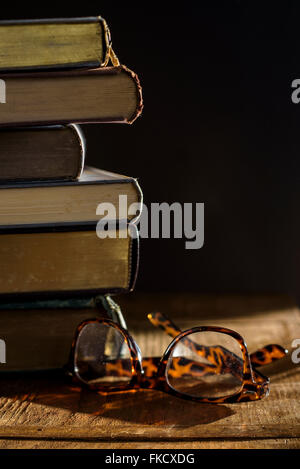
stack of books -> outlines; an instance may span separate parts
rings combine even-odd
[[[84,167],[86,144],[79,123],[132,123],[141,113],[143,104],[140,83],[135,73],[119,63],[113,51],[108,26],[101,17],[52,20],[6,21],[0,23],[0,84],[5,97],[0,106],[0,337],[6,343],[6,363],[0,364],[0,370],[29,370],[59,368],[66,363],[75,327],[81,320],[104,313],[119,321],[121,316],[119,308],[109,295],[133,290],[138,264],[138,239],[136,225],[137,218],[133,215],[126,218],[116,210],[115,226],[119,227],[115,236],[97,236],[96,227],[100,217],[96,212],[100,203],[109,203],[118,209],[120,194],[128,205],[120,211],[128,214],[128,207],[133,203],[141,205],[142,195],[137,181],[132,178],[93,168]],[[127,236],[127,222],[136,236]]]

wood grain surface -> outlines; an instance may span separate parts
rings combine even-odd
[[[294,365],[289,356],[280,362],[263,368],[263,372],[272,378],[270,397],[257,402],[222,405],[198,404],[178,399],[156,391],[139,391],[105,395],[81,389],[67,382],[63,376],[58,374],[28,375],[0,375],[0,448],[194,448],[300,448],[300,365]],[[157,354],[171,341],[161,330],[156,330],[147,322],[146,313],[157,309],[168,314],[183,328],[204,324],[221,325],[235,329],[245,337],[250,352],[263,345],[277,342],[291,349],[292,340],[300,337],[300,318],[298,309],[291,300],[283,297],[270,296],[250,297],[212,297],[197,295],[141,295],[133,294],[119,298],[130,330],[137,341],[144,355]]]

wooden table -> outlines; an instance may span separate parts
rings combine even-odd
[[[81,389],[69,384],[60,376],[49,374],[37,377],[29,376],[2,376],[0,382],[0,448],[187,448],[191,449],[210,448],[300,448],[300,365],[294,365],[289,355],[279,363],[266,366],[263,372],[271,377],[271,392],[268,398],[255,402],[227,405],[208,405],[189,402],[155,391],[143,391],[103,395]],[[205,324],[222,325],[238,330],[245,338],[250,352],[259,347],[273,342],[282,344],[290,349],[292,340],[300,337],[300,315],[295,303],[285,297],[273,296],[207,296],[192,294],[141,294],[135,293],[119,299],[130,331],[139,344],[144,355],[161,353],[169,342],[169,338],[161,331],[154,328],[146,319],[146,313],[155,310],[165,312],[182,328]]]

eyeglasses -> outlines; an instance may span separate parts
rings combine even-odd
[[[269,394],[269,379],[258,371],[257,367],[268,364],[285,356],[288,351],[279,345],[268,345],[249,355],[245,341],[238,333],[226,328],[210,326],[195,327],[182,332],[167,316],[157,312],[149,314],[148,318],[154,326],[159,327],[173,338],[162,357],[150,357],[142,358],[139,347],[129,333],[118,324],[108,319],[94,319],[83,321],[77,328],[72,346],[68,368],[75,381],[95,390],[106,392],[143,388],[159,390],[178,397],[206,403],[230,403],[257,400]]]

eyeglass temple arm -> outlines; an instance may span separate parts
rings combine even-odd
[[[211,364],[204,364],[197,361],[192,360],[185,357],[177,356],[172,358],[171,366],[169,367],[168,372],[169,376],[176,378],[191,374],[191,373],[195,376],[202,376],[218,374],[220,370]],[[142,362],[145,378],[155,377],[157,372],[158,367],[161,361],[161,357],[143,357]]]
[[[177,356],[178,357],[173,357],[171,365],[168,372],[170,376],[178,378],[191,373],[191,368],[193,376],[202,376],[216,374],[220,373],[220,369],[211,364],[206,364],[195,361],[185,357]],[[105,362],[106,372],[115,376],[131,376],[131,361],[127,358],[119,358],[115,359],[110,359]],[[156,376],[159,365],[161,361],[161,357],[143,357],[142,364],[145,378],[152,378]]]
[[[237,356],[236,356],[225,348],[221,346],[214,347],[201,345],[186,337],[181,340],[189,349],[194,351],[197,354],[205,358],[212,363],[211,367],[214,367],[216,373],[226,372],[228,368],[226,363],[228,358],[230,372],[236,374],[239,379],[240,376],[242,364]],[[174,338],[178,336],[182,331],[166,316],[158,312],[148,314],[148,318],[153,325],[160,328],[169,335]],[[238,366],[235,370],[230,364],[235,357]]]
[[[256,366],[260,366],[268,364],[282,358],[287,355],[288,351],[281,346],[276,344],[270,344],[250,354],[250,359],[252,364]],[[174,338],[182,332],[167,316],[159,312],[158,312],[148,314],[148,318],[153,325],[160,328],[169,335]],[[189,342],[192,347],[197,349],[197,353],[201,355],[210,360],[210,353],[214,350],[210,350],[214,348],[212,347],[202,346],[193,342],[192,340],[187,338],[185,342]],[[228,352],[230,355],[234,355],[223,347],[222,348],[223,350]]]
[[[250,358],[252,365],[258,366],[262,366],[268,364],[269,364],[282,358],[288,354],[288,350],[277,344],[270,344],[250,354]]]

